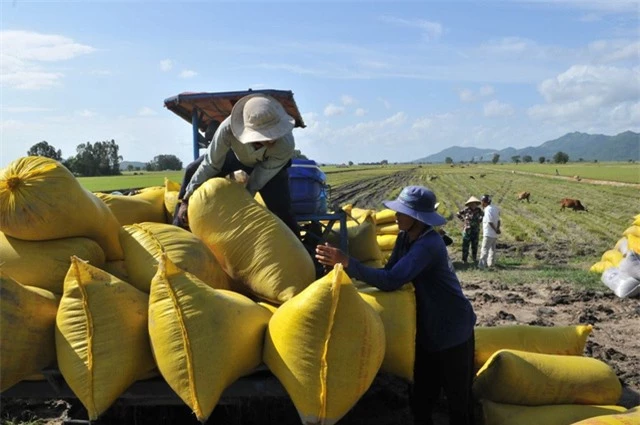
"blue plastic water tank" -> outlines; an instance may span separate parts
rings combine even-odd
[[[325,173],[321,171],[316,162],[312,160],[297,159],[293,159],[291,167],[289,169],[289,182],[292,201],[292,207],[294,215],[300,215],[323,214],[327,212],[326,185],[326,177]]]

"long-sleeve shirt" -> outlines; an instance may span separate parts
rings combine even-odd
[[[197,188],[210,178],[219,176],[223,166],[227,153],[231,149],[242,164],[253,168],[247,187],[252,196],[258,191],[285,166],[294,154],[295,142],[291,132],[276,140],[271,144],[266,144],[256,149],[254,143],[243,144],[232,133],[230,123],[230,117],[227,117],[220,125],[206,151],[204,159],[190,180],[185,193],[185,198],[189,197]]]
[[[363,281],[384,291],[393,291],[412,281],[415,289],[417,316],[417,343],[429,351],[440,351],[461,344],[470,338],[476,322],[476,317],[471,304],[464,295],[450,260],[442,237],[436,232],[430,229],[413,242],[409,242],[406,232],[400,232],[390,258],[384,269],[376,269],[365,266],[351,256],[346,274],[356,279]]]

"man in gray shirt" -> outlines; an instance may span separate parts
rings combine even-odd
[[[223,121],[215,133],[206,153],[198,159],[199,165],[191,178],[183,183],[186,187],[174,220],[174,224],[183,227],[188,227],[187,207],[189,198],[197,188],[210,178],[225,176],[238,170],[246,171],[249,176],[246,188],[252,196],[258,191],[267,207],[298,235],[298,226],[291,209],[291,196],[289,186],[288,170],[295,148],[295,143],[292,131],[296,122],[273,97],[262,94],[253,94],[241,98],[234,106],[230,116]]]

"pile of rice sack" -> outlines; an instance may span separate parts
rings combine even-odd
[[[603,253],[600,260],[591,266],[590,272],[601,274],[601,281],[620,298],[640,296],[640,213],[634,217],[632,225],[625,230],[613,249],[608,250]]]

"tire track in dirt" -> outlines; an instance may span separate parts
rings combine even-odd
[[[330,202],[332,209],[336,210],[345,204],[350,203],[355,207],[381,209],[383,201],[391,198],[390,194],[395,191],[399,191],[404,187],[415,182],[415,170],[398,171],[392,175],[368,178],[355,182],[344,184],[331,189],[331,197]]]

